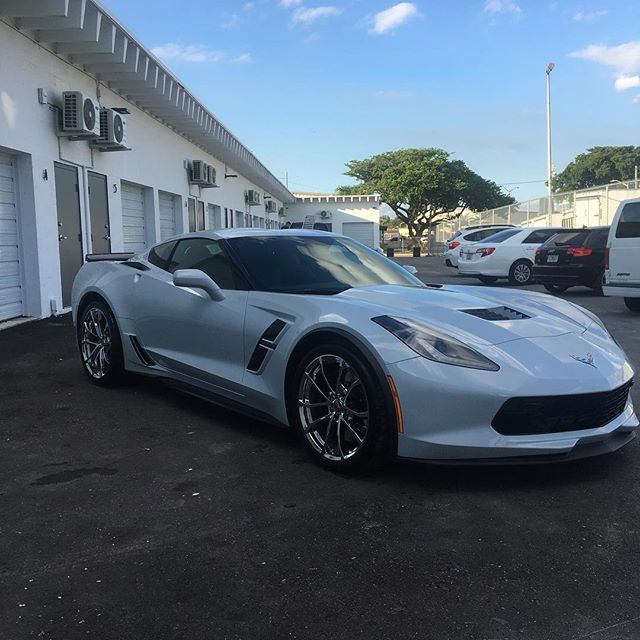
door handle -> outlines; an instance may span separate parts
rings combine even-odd
[[[67,239],[67,236],[61,234],[60,233],[58,237],[59,241],[62,241]]]

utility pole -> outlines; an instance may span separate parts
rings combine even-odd
[[[547,107],[547,165],[548,187],[548,193],[551,206],[551,198],[553,191],[553,187],[552,182],[553,178],[552,153],[552,139],[551,104],[551,73],[555,67],[555,63],[548,63],[546,70],[547,79],[546,83]]]

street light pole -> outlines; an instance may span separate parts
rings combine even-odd
[[[551,199],[553,188],[552,181],[553,177],[552,174],[553,170],[552,163],[552,145],[551,122],[551,73],[555,67],[555,63],[549,63],[546,69],[547,83],[546,81],[547,93],[547,165],[548,187],[548,193],[551,205]]]

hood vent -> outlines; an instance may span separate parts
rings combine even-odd
[[[480,309],[466,309],[461,311],[484,320],[493,321],[518,320],[529,319],[532,317],[525,314],[507,307],[505,306],[499,306],[499,307]]]

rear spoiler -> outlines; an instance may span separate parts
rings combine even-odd
[[[127,252],[128,253],[114,253],[92,254],[86,254],[86,262],[113,261],[117,261],[122,262],[130,259],[136,254]]]

